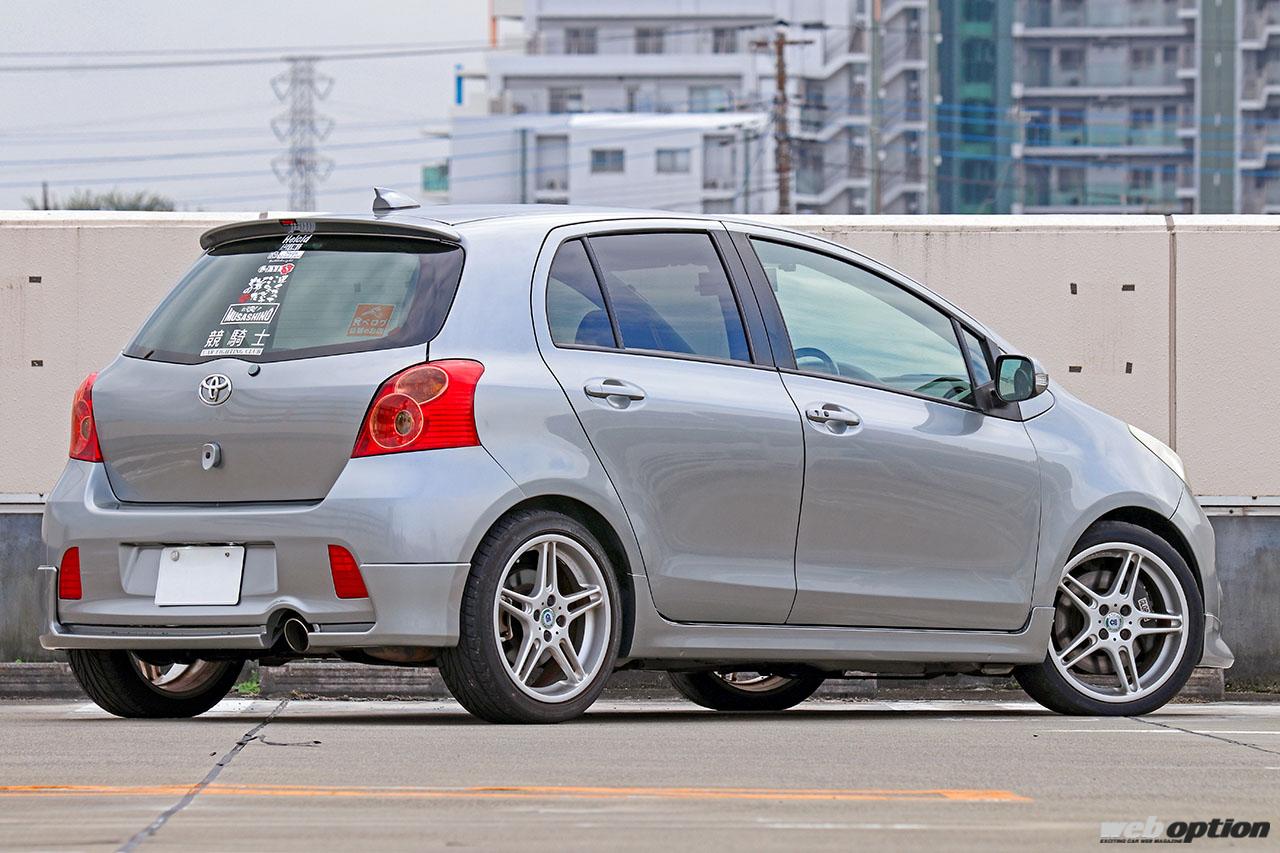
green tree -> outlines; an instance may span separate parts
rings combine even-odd
[[[130,193],[113,190],[105,192],[95,192],[91,190],[76,190],[62,202],[50,193],[47,197],[47,203],[41,199],[26,196],[25,201],[29,209],[74,210],[100,210],[171,211],[175,210],[175,204],[171,199],[148,191]]]

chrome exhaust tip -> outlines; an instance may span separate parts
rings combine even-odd
[[[282,634],[285,643],[291,652],[300,654],[305,653],[309,647],[309,633],[307,625],[300,619],[295,617],[291,617],[284,622]]]

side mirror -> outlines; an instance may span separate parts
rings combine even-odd
[[[1048,376],[1046,372],[1037,371],[1033,361],[1026,356],[1005,354],[998,357],[996,364],[995,394],[1004,403],[1015,403],[1028,400],[1044,392],[1048,385]]]

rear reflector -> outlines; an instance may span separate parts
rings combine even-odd
[[[92,388],[97,376],[96,372],[88,375],[78,388],[73,399],[73,405],[69,454],[70,458],[83,461],[96,462],[103,461],[99,445],[93,411],[92,398]]]
[[[78,547],[71,547],[64,553],[58,572],[58,598],[65,600],[79,600],[82,596],[82,590]]]
[[[485,368],[479,362],[464,360],[440,360],[411,367],[387,379],[375,394],[356,440],[351,456],[359,457],[401,452],[479,445],[474,413],[474,389]]]
[[[341,599],[347,599],[368,598],[368,593],[361,575],[356,561],[348,550],[340,546],[330,544],[328,548],[330,567],[335,592],[337,597]]]

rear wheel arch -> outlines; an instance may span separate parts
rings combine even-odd
[[[631,575],[631,563],[622,539],[611,523],[597,510],[581,500],[563,495],[546,494],[528,498],[510,507],[490,525],[489,531],[496,527],[513,514],[530,510],[545,510],[559,513],[572,518],[582,524],[598,538],[614,571],[622,599],[622,621],[619,652],[619,657],[624,657],[630,652],[635,622],[635,590]],[[487,532],[481,536],[481,541],[487,536]]]

